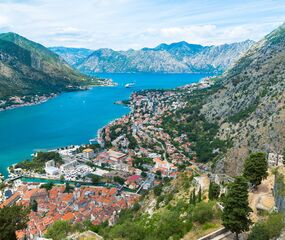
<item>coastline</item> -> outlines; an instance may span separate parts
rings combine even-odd
[[[97,130],[97,140],[100,145],[104,146],[104,141],[100,141],[104,139],[101,138],[102,134],[102,130],[110,125],[111,125],[115,122],[127,116],[132,113],[133,110],[131,106],[127,106],[129,109],[130,107],[130,112],[119,117],[115,118]],[[195,86],[199,83],[205,79],[206,78],[201,78],[199,81],[199,82],[188,84],[184,84],[183,86],[188,86],[190,85],[194,87]],[[102,85],[97,86],[93,85],[89,85],[88,88],[87,88],[83,90],[87,90],[95,87],[99,87]],[[37,102],[39,103],[35,103],[27,106],[43,103],[41,102]],[[181,86],[178,86],[173,89],[177,88],[180,88]],[[137,91],[134,91],[130,94],[133,94]],[[44,101],[43,102],[44,102],[50,99],[50,98]],[[117,85],[113,85],[111,86],[115,86]],[[103,86],[106,87],[107,85]],[[9,167],[10,166],[6,167],[9,168]],[[109,84],[108,86],[110,86]],[[149,90],[151,90],[150,88]],[[21,162],[20,160],[19,162]]]
[[[35,95],[34,97],[38,97],[40,99],[28,102],[23,103],[15,104],[10,105],[4,108],[2,107],[0,107],[0,112],[2,112],[19,108],[24,107],[33,106],[41,104],[46,102],[49,100],[59,96],[60,95],[68,91],[63,91],[65,92],[56,93],[52,93],[48,96],[44,95],[40,96]],[[109,79],[105,85],[104,84],[98,85],[90,85],[83,88],[79,88],[74,90],[75,91],[86,91],[91,89],[95,87],[114,87],[118,85],[117,83]],[[11,98],[14,98],[18,96],[15,96]]]
[[[37,101],[27,102],[26,103],[10,105],[4,108],[0,108],[0,112],[1,112],[14,109],[22,107],[32,106],[41,104],[48,101],[49,100],[58,96],[59,94],[54,93],[49,96],[45,96],[45,97]]]
[[[126,101],[128,101],[128,104],[124,104],[124,102],[125,100],[116,101],[114,104],[125,106],[129,108],[130,110],[130,112],[129,113],[122,116],[111,121],[105,125],[97,131],[97,141],[100,146],[103,147],[105,146],[105,143],[102,136],[102,131],[113,124],[117,121],[131,115],[133,113],[132,100],[132,95],[138,92],[135,91],[133,93],[132,91],[130,98]],[[200,79],[199,82],[195,83],[187,84],[173,88],[176,89],[186,89],[195,90],[199,88],[201,89],[206,88],[214,84],[215,80],[213,80],[217,78],[217,76],[213,76],[209,77],[205,77]],[[150,91],[153,90],[155,89],[151,89]]]

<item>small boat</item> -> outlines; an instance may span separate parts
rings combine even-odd
[[[89,140],[89,143],[92,144],[97,143],[97,138],[93,138]]]
[[[129,88],[134,86],[136,84],[132,83],[127,83],[126,85],[125,83],[125,88]]]

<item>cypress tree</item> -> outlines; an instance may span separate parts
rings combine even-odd
[[[193,194],[193,198],[192,202],[193,200],[193,205],[196,205],[196,199],[197,201],[196,196],[195,190],[196,191],[194,187]]]
[[[212,183],[212,181],[210,181],[208,193],[208,196],[209,200],[212,200],[213,198]]]
[[[193,191],[191,191],[190,196],[189,203],[190,205],[193,204]]]
[[[189,203],[193,205],[197,204],[196,203],[197,198],[196,200],[195,188],[193,191],[191,191]]]
[[[36,200],[32,200],[30,204],[31,209],[33,212],[37,212],[38,210],[38,204]]]
[[[218,199],[220,194],[220,186],[217,184],[213,182],[210,182],[209,189],[209,191],[208,196],[209,200]]]
[[[198,196],[198,200],[197,198],[198,202],[200,202],[202,201],[202,195],[201,186],[199,189]]]
[[[248,201],[248,185],[247,180],[243,177],[236,177],[234,182],[229,184],[227,194],[223,197],[222,204],[224,208],[222,214],[222,219],[224,227],[232,232],[236,234],[236,238],[238,239],[238,235],[243,232],[248,231],[251,223],[250,216],[250,212],[253,212],[249,206]]]

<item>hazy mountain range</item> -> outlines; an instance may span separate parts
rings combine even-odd
[[[77,69],[84,73],[92,74],[100,72],[117,73],[155,72],[172,73],[221,73],[226,69],[244,53],[249,49],[254,42],[250,40],[245,40],[247,41],[237,43],[225,44],[218,46],[205,46],[194,44],[190,44],[186,42],[181,42],[169,44],[161,44],[154,48],[144,48],[140,50],[117,51],[107,48],[99,49],[94,51],[87,49],[82,49],[59,47],[52,47],[50,49],[62,57],[67,62]]]

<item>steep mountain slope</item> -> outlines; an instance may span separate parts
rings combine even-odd
[[[183,60],[192,66],[198,69],[203,69],[206,65],[210,66],[216,70],[220,71],[224,71],[225,70],[229,67],[244,53],[250,48],[254,42],[249,40],[245,40],[247,41],[237,43],[227,44],[222,45],[218,46],[213,46],[204,48],[202,52],[198,52],[193,58],[191,57],[187,57]]]
[[[91,54],[93,53],[93,50],[88,49],[84,48],[75,48],[57,47],[51,47],[49,49],[59,55],[69,64],[73,66],[76,66],[81,63],[86,58]]]
[[[77,60],[73,61],[77,63],[72,65],[84,73],[105,72],[159,72],[182,73],[216,73],[224,71],[230,65],[253,44],[253,41],[248,40],[240,43],[226,44],[218,46],[205,46],[181,42],[169,44],[161,44],[154,48],[144,48],[140,50],[116,51],[109,49],[100,49],[95,51],[82,61],[81,55]],[[72,50],[67,49],[60,51],[56,50],[56,48],[51,48],[60,55],[67,61],[72,58],[76,60],[76,53]],[[78,64],[81,60],[82,62]]]
[[[5,33],[0,35],[0,98],[5,98],[17,95],[21,96],[26,95],[30,95],[60,92],[61,91],[76,88],[82,84],[89,78],[74,70],[64,61],[57,55],[43,46],[37,43],[31,41],[14,33]]]
[[[207,99],[207,103],[203,107],[202,112],[209,121],[217,120],[221,125],[219,136],[224,139],[231,138],[233,145],[227,152],[224,159],[218,162],[216,169],[222,170],[232,174],[236,174],[241,172],[243,165],[243,161],[248,152],[254,150],[281,153],[285,145],[285,41],[285,23],[252,47],[235,65],[222,76],[219,83],[221,86],[218,91]]]

